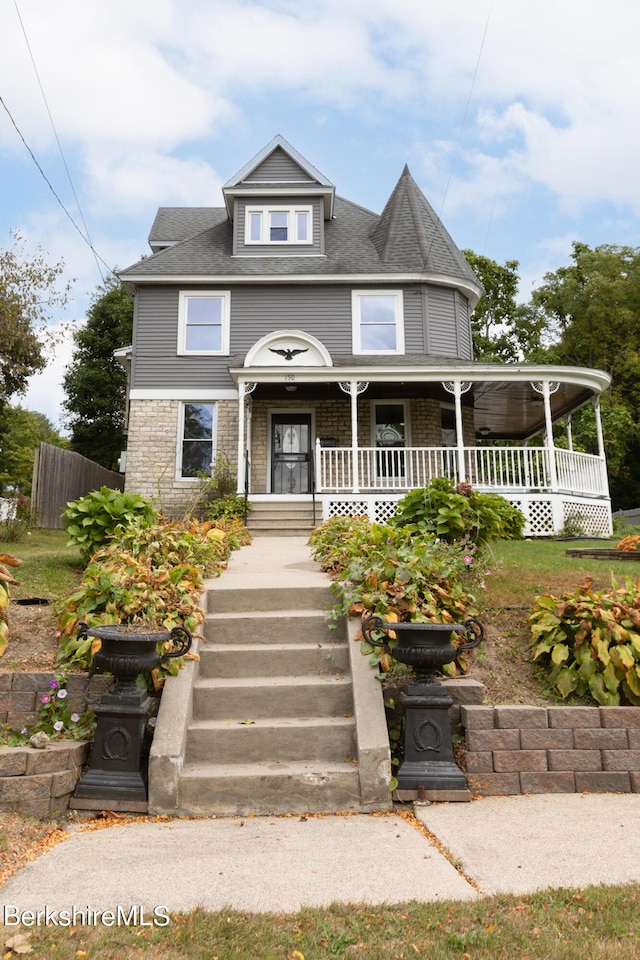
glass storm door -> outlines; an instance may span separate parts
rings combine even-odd
[[[287,414],[272,415],[272,494],[306,494],[310,492],[311,470],[311,414]]]
[[[404,404],[390,403],[376,403],[375,408],[375,444],[378,449],[377,456],[377,472],[378,482],[386,481],[385,485],[391,486],[396,482],[403,482],[405,475],[405,455],[406,435],[405,412]]]

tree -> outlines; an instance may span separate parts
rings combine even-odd
[[[640,501],[640,477],[636,467],[640,452],[640,249],[624,246],[602,245],[592,249],[583,243],[573,243],[572,264],[545,275],[542,285],[533,292],[530,307],[549,324],[555,335],[556,342],[546,353],[550,362],[603,369],[611,375],[613,384],[602,400],[603,432],[608,461],[612,500],[617,508],[635,507]],[[574,438],[588,452],[597,453],[594,421],[586,411],[574,418]]]
[[[68,447],[68,440],[58,433],[49,419],[43,413],[26,410],[19,406],[6,405],[0,414],[0,496],[30,496],[35,452],[43,442],[62,447]]]
[[[109,279],[95,294],[88,312],[86,324],[74,334],[75,345],[73,359],[66,370],[63,382],[66,398],[63,405],[68,415],[64,419],[71,431],[71,449],[108,468],[116,468],[118,456],[124,445],[124,415],[126,399],[126,374],[113,355],[113,350],[131,343],[134,304],[116,279]]]
[[[18,234],[13,234],[13,246],[0,252],[0,408],[16,394],[24,392],[29,377],[46,366],[46,360],[43,354],[42,326],[50,317],[50,310],[66,305],[69,285],[60,289],[58,285],[64,267],[62,263],[51,265],[46,262],[40,249],[32,256],[26,255],[24,243]]]
[[[475,309],[471,320],[475,360],[487,361],[514,362],[527,357],[540,347],[542,335],[546,326],[543,317],[516,301],[519,281],[517,260],[507,260],[503,266],[491,259],[466,249],[463,254],[485,289],[485,293]]]

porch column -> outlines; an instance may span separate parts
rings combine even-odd
[[[557,467],[555,455],[555,448],[553,438],[553,426],[550,401],[550,396],[556,392],[559,388],[559,383],[554,381],[543,381],[530,384],[534,391],[541,394],[543,398],[545,415],[545,432],[546,436],[545,443],[548,452],[549,472],[549,476],[551,492],[557,493],[559,489],[557,473]]]
[[[598,449],[598,453],[601,463],[601,488],[603,493],[609,497],[609,489],[606,465],[606,455],[604,445],[601,417],[600,404],[600,400],[599,396],[595,396],[592,401],[595,415]]]
[[[569,451],[573,451],[572,430],[572,417],[570,413],[566,418],[567,442]]]
[[[339,383],[340,389],[351,397],[351,447],[352,469],[352,493],[360,493],[358,453],[358,416],[357,399],[358,395],[366,390],[368,386],[368,382],[360,382],[353,380],[352,381]]]
[[[238,385],[238,443],[237,494],[244,495],[245,471],[246,467],[245,458],[245,404],[246,396],[255,390],[256,383],[239,380]]]
[[[462,395],[469,391],[472,385],[469,381],[456,381],[443,382],[443,388],[454,396],[456,428],[457,462],[457,471],[458,483],[464,482],[467,479],[465,457],[465,449],[463,431],[462,404],[461,399]]]

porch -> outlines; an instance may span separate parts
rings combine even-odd
[[[326,448],[317,439],[315,450],[315,495],[319,503],[323,521],[334,515],[368,515],[374,522],[383,522],[393,514],[397,502],[410,490],[422,487],[436,477],[446,477],[456,483],[468,480],[479,492],[500,494],[523,512],[526,519],[525,536],[549,536],[572,524],[590,535],[607,535],[611,533],[611,516],[605,461],[599,457],[559,448],[500,446],[480,446],[464,447],[461,456],[458,449],[450,447],[359,448],[354,452],[350,447]]]
[[[526,536],[549,536],[571,526],[589,535],[611,533],[611,514],[599,401],[610,380],[602,371],[564,367],[463,362],[424,356],[388,357],[331,357],[320,342],[303,331],[275,331],[230,365],[230,372],[238,388],[238,493],[247,492],[251,500],[312,500],[318,517],[367,514],[377,522],[387,520],[404,494],[438,477],[470,482],[479,491],[501,494],[526,514]],[[571,414],[588,403],[594,407],[598,454],[588,454],[573,450]],[[557,424],[564,424],[564,439],[558,439]]]

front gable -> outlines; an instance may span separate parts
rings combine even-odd
[[[335,193],[335,186],[310,164],[281,137],[277,136],[222,187],[226,208],[233,225],[233,255],[246,257],[319,256],[324,255],[324,221],[332,216]]]

